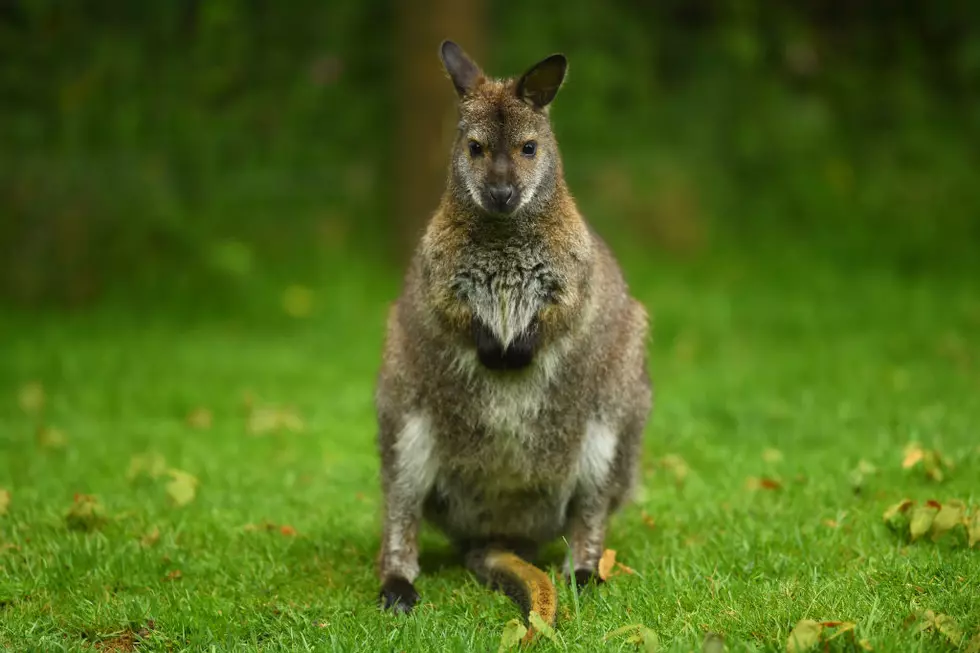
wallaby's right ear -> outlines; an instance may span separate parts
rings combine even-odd
[[[464,52],[460,46],[449,40],[444,40],[440,48],[440,57],[446,71],[449,75],[459,97],[463,97],[471,91],[483,80],[484,76],[479,66]]]

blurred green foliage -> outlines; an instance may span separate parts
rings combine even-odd
[[[329,275],[352,258],[386,264],[392,177],[421,153],[399,151],[391,120],[404,100],[393,92],[398,29],[388,3],[365,1],[184,0],[169,2],[10,0],[0,3],[0,288],[3,301],[82,304],[116,291],[151,298],[206,288],[212,296],[242,288],[240,279]],[[772,3],[761,0],[673,0],[643,5],[620,0],[610,4],[487,0],[487,68],[491,74],[514,74],[553,50],[569,54],[571,74],[553,113],[570,181],[586,213],[610,238],[640,256],[660,252],[694,254],[742,244],[807,242],[857,261],[874,252],[916,270],[966,260],[980,241],[980,186],[976,185],[980,138],[980,5],[963,2]]]

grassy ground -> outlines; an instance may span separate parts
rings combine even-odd
[[[407,619],[378,614],[373,563],[379,536],[379,495],[371,397],[386,303],[397,288],[394,278],[345,275],[318,289],[310,316],[286,319],[273,297],[263,320],[182,313],[153,316],[109,308],[79,316],[8,315],[0,329],[0,487],[11,491],[6,516],[0,518],[0,645],[9,650],[133,650],[347,650],[351,651],[496,650],[503,627],[518,612],[504,597],[484,590],[452,561],[440,537],[425,533],[421,607]],[[663,650],[695,651],[708,631],[724,634],[729,650],[783,650],[791,629],[801,619],[849,621],[875,651],[942,651],[956,648],[945,635],[903,624],[918,609],[949,615],[968,638],[980,630],[980,549],[969,550],[962,528],[933,543],[928,537],[912,542],[884,526],[882,511],[903,498],[980,503],[980,349],[980,292],[967,278],[906,277],[886,268],[845,268],[806,252],[767,258],[751,253],[696,263],[656,263],[632,258],[627,269],[636,293],[656,315],[651,367],[657,379],[657,406],[647,434],[645,483],[637,502],[615,519],[607,544],[634,573],[617,574],[599,591],[577,598],[561,587],[557,643],[542,642],[539,650],[633,650],[623,637],[603,643],[604,633],[639,622],[658,633]],[[921,465],[903,470],[903,447],[914,439],[956,462],[941,483],[928,479]],[[65,520],[77,493],[97,497],[106,519]],[[291,416],[270,432],[260,418],[275,406]],[[43,409],[35,392],[22,390],[31,381],[44,385]],[[190,484],[196,492],[184,506],[173,502]],[[856,491],[853,473],[863,459],[866,475]],[[752,479],[771,479],[776,489],[752,487]],[[846,635],[833,643],[834,650],[850,650]]]

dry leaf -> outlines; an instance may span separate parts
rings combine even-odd
[[[59,449],[64,447],[67,443],[67,437],[64,431],[55,427],[41,426],[37,430],[37,438],[38,444],[42,447],[52,449]]]
[[[764,461],[768,463],[778,463],[782,461],[784,457],[782,452],[780,450],[772,448],[768,448],[763,451],[762,456]]]
[[[282,305],[285,312],[292,317],[297,318],[301,318],[309,316],[312,310],[313,296],[313,292],[307,287],[300,285],[291,285],[284,290],[282,297]]]
[[[899,522],[899,516],[904,514],[914,505],[914,501],[907,499],[903,499],[903,500],[889,507],[883,514],[883,520],[890,525],[895,524]]]
[[[963,640],[964,636],[958,625],[952,617],[944,614],[937,614],[934,621],[935,627],[941,634],[945,636],[947,640],[955,646],[959,646]]]
[[[683,485],[689,473],[690,469],[684,459],[677,455],[673,454],[668,454],[661,459],[661,466],[672,474],[677,485]]]
[[[753,490],[765,489],[766,490],[777,490],[782,488],[782,484],[777,480],[766,477],[756,478],[758,477],[750,477],[746,483],[746,488]]]
[[[598,575],[603,581],[607,580],[610,576],[616,560],[616,551],[611,549],[605,549],[605,550],[598,564]]]
[[[166,581],[170,581],[179,580],[182,576],[182,572],[178,569],[169,572],[164,579]]]
[[[965,653],[980,653],[980,631],[978,631],[976,635],[971,639],[967,646]]]
[[[286,525],[280,526],[280,533],[285,536],[297,536],[297,531],[292,526]]]
[[[536,610],[530,610],[528,617],[529,624],[534,631],[529,631],[527,635],[529,636],[533,633],[539,633],[544,637],[555,643],[558,642],[557,636],[552,626],[546,622]]]
[[[873,647],[867,639],[859,640],[858,644],[863,650],[868,651],[874,651]]]
[[[967,524],[968,536],[968,546],[971,548],[980,541],[980,505],[973,512]]]
[[[145,475],[154,480],[164,474],[167,468],[165,458],[159,453],[146,454],[136,455],[132,457],[127,471],[127,479],[132,481],[143,475]]]
[[[961,501],[951,500],[941,507],[932,524],[932,537],[933,541],[937,541],[940,537],[953,528],[963,522],[965,506]]]
[[[250,412],[246,429],[253,435],[258,435],[280,431],[302,432],[305,426],[302,420],[295,412],[290,409],[271,407],[257,407]]]
[[[172,480],[168,482],[166,487],[167,493],[176,506],[184,506],[194,500],[198,483],[197,478],[186,472],[174,469],[170,469],[168,472]]]
[[[722,636],[716,633],[709,632],[706,635],[702,645],[702,653],[725,653],[727,649]]]
[[[518,647],[527,633],[527,629],[525,625],[517,619],[510,619],[506,624],[502,632],[500,642],[498,649],[498,653],[502,653]]]
[[[158,527],[154,527],[153,530],[146,534],[141,538],[140,542],[142,547],[150,547],[157,543],[160,537],[160,531]]]
[[[937,507],[927,504],[926,505],[914,507],[911,512],[910,531],[912,541],[914,541],[929,531],[938,512]]]
[[[787,653],[801,653],[812,649],[818,644],[823,627],[820,623],[809,619],[805,619],[798,622],[792,631],[787,641],[786,649]]]
[[[34,415],[38,413],[43,409],[45,402],[45,392],[41,383],[37,382],[29,382],[21,387],[18,393],[18,402],[22,410],[29,415]]]
[[[651,528],[655,528],[656,523],[654,518],[645,511],[641,511],[641,517],[643,522],[647,527]]]
[[[187,425],[191,428],[201,430],[206,430],[211,428],[213,421],[213,416],[211,411],[206,408],[200,407],[193,410],[187,415],[186,420]]]
[[[617,562],[615,568],[619,571],[611,575],[615,575],[618,573],[625,573],[630,575],[634,575],[636,573],[635,570],[628,566],[627,566],[620,562]]]
[[[869,462],[863,459],[861,459],[858,463],[857,467],[852,471],[850,476],[852,486],[855,491],[860,491],[863,487],[867,477],[877,474],[877,468]]]
[[[828,642],[847,633],[853,633],[856,627],[856,622],[822,622],[821,625],[825,628],[835,628],[836,630],[832,636],[826,638],[827,643]]]
[[[67,527],[71,530],[89,531],[99,528],[105,521],[104,508],[95,496],[75,493],[72,505],[66,515]]]
[[[903,453],[904,455],[902,465],[903,469],[908,469],[914,466],[924,459],[924,451],[919,443],[913,442],[906,445]]]
[[[11,502],[11,492],[6,489],[0,489],[0,516],[4,515],[8,512],[9,506]]]

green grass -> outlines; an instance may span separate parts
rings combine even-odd
[[[425,533],[421,607],[407,619],[378,613],[373,565],[379,538],[379,491],[372,402],[386,304],[398,287],[396,278],[336,276],[318,288],[312,316],[287,320],[272,295],[254,299],[259,311],[219,316],[198,313],[132,314],[117,306],[79,315],[7,315],[0,329],[0,483],[13,497],[0,529],[0,646],[10,650],[80,650],[95,643],[123,645],[126,632],[143,633],[138,650],[341,650],[345,651],[496,650],[501,629],[518,611],[502,596],[485,590],[455,564],[439,535]],[[905,276],[886,267],[842,267],[811,253],[752,253],[688,263],[631,260],[627,270],[635,292],[655,314],[651,366],[657,385],[657,405],[647,432],[646,471],[638,501],[614,519],[607,544],[636,574],[615,576],[605,587],[577,599],[561,586],[557,644],[542,642],[538,650],[632,650],[624,641],[601,642],[605,632],[641,621],[658,633],[664,650],[697,650],[707,630],[724,634],[730,651],[783,650],[789,632],[799,619],[856,621],[858,635],[879,651],[952,651],[943,637],[902,627],[914,609],[949,614],[970,637],[980,629],[980,549],[968,550],[963,534],[912,543],[885,528],[880,514],[901,498],[980,501],[980,348],[980,293],[969,277]],[[151,452],[200,479],[196,498],[184,507],[171,506],[164,478],[126,478],[132,457]],[[249,392],[261,404],[293,406],[306,430],[258,435],[247,434],[243,398]],[[901,466],[903,446],[911,439],[942,451],[957,465],[939,485]],[[109,520],[92,533],[68,530],[64,517],[76,492],[98,496]],[[27,415],[17,403],[18,388],[31,380],[43,383],[47,398],[42,417]],[[42,446],[34,433],[39,420],[65,431],[65,447]],[[691,470],[681,486],[660,462],[668,453],[682,458]],[[856,494],[849,475],[862,458],[879,468]],[[195,431],[184,420],[198,406],[213,411],[212,427]],[[780,479],[781,490],[749,490],[748,477]],[[245,527],[266,521],[295,528],[296,535]],[[782,461],[762,456],[768,448],[781,451]],[[156,543],[140,542],[158,528]]]

